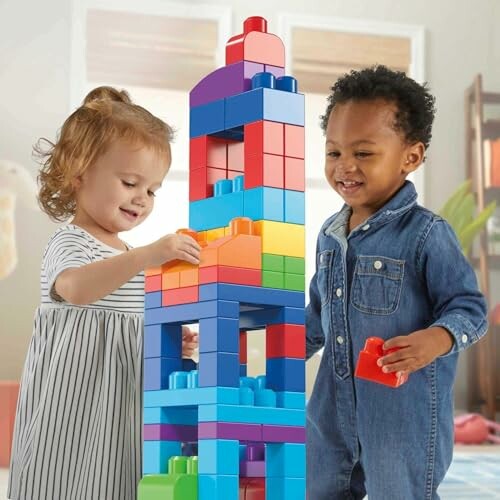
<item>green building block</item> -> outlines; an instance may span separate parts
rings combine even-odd
[[[198,500],[198,457],[194,457],[174,456],[169,459],[168,466],[169,474],[156,474],[144,476],[139,483],[137,500]]]
[[[303,258],[287,256],[284,256],[284,272],[292,274],[305,275],[305,259]]]
[[[305,291],[305,276],[300,274],[295,274],[286,273],[284,276],[284,288],[288,290],[301,291]]]
[[[272,271],[268,271],[262,270],[262,287],[277,288],[284,289],[284,274],[282,273]]]
[[[269,271],[279,272],[283,273],[285,268],[284,260],[284,256],[280,255],[271,254],[267,254],[263,253],[262,256],[262,270]]]

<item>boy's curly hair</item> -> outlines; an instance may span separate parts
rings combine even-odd
[[[34,147],[34,153],[39,159],[41,166],[38,178],[40,189],[38,198],[40,206],[53,220],[61,222],[74,215],[76,207],[74,181],[76,177],[80,176],[109,148],[111,143],[118,139],[152,148],[160,153],[170,153],[170,143],[173,137],[173,131],[171,127],[142,107],[132,103],[127,92],[106,86],[94,88],[85,98],[83,104],[66,119],[59,133],[56,143],[42,137]]]
[[[325,134],[331,110],[337,105],[351,101],[382,99],[395,104],[397,108],[395,118],[394,129],[402,133],[408,143],[422,142],[426,149],[429,147],[432,135],[432,126],[436,110],[435,105],[435,97],[430,94],[427,84],[421,85],[410,78],[403,72],[394,71],[382,65],[377,65],[372,67],[357,71],[352,71],[339,79],[331,88],[332,93],[328,96],[328,105],[325,113],[321,118],[321,128]]]

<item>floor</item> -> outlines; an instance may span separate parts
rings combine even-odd
[[[439,490],[442,500],[474,500],[493,499],[500,500],[500,446],[486,446],[466,447],[462,446],[456,448],[453,462],[444,481]],[[7,469],[0,469],[0,500],[6,500],[7,474]]]

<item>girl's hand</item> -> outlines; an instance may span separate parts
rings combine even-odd
[[[427,329],[416,331],[406,336],[397,336],[386,341],[383,346],[384,351],[394,348],[400,349],[380,358],[377,363],[385,373],[395,372],[399,372],[398,375],[413,372],[426,366],[438,357],[449,352],[453,345],[454,340],[450,333],[445,329],[441,327],[431,327]]]
[[[151,244],[143,247],[146,253],[146,267],[157,267],[169,261],[177,259],[185,261],[195,265],[200,263],[200,252],[201,248],[197,241],[185,234],[170,234],[163,237]]]
[[[186,326],[182,326],[182,358],[191,358],[193,355],[195,350],[198,346],[198,333],[192,331]]]

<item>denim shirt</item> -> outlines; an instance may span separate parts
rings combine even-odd
[[[446,221],[416,203],[417,195],[413,184],[408,180],[389,202],[348,235],[346,230],[351,210],[347,205],[325,222],[319,234],[317,245],[316,272],[310,284],[310,302],[306,311],[306,357],[311,357],[330,337],[334,367],[337,377],[344,378],[352,375],[358,355],[367,337],[376,336],[386,339],[434,326],[445,327],[454,338],[453,348],[444,356],[449,357],[477,342],[487,331],[486,302],[478,288],[475,274],[462,252],[454,232]]]

